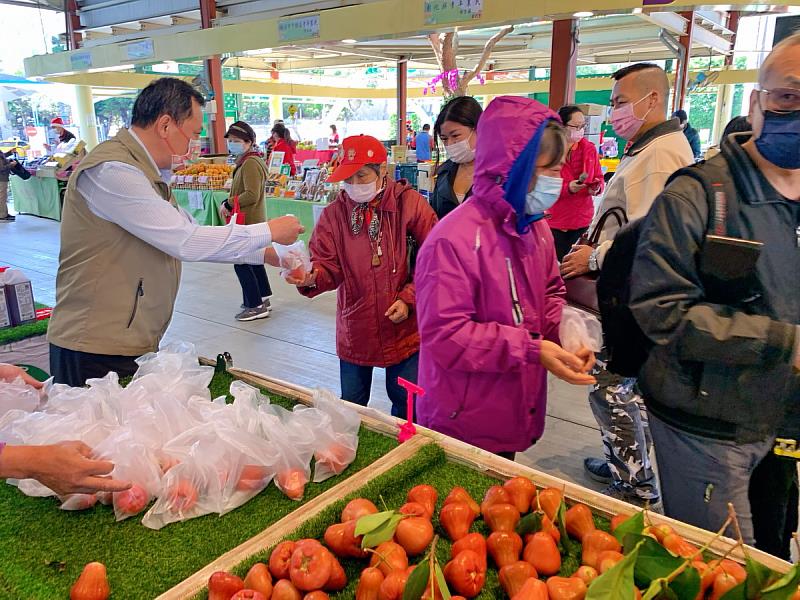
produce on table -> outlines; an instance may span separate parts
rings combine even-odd
[[[669,593],[654,589],[648,597],[699,600],[721,600],[726,592],[749,581],[747,568],[729,559],[715,559],[706,564],[698,547],[689,560],[668,551],[667,545],[686,550],[690,545],[668,526],[654,525],[646,526],[644,513],[613,519],[615,531],[626,543],[604,530],[609,521],[596,520],[589,507],[577,502],[567,509],[562,492],[551,487],[535,493],[517,477],[510,486],[490,486],[478,511],[470,507],[465,488],[451,488],[437,514],[435,489],[417,485],[400,510],[379,510],[373,501],[361,497],[350,501],[341,514],[343,519],[361,513],[360,517],[328,526],[324,536],[332,562],[341,557],[348,572],[361,574],[346,588],[340,579],[334,587],[320,566],[317,579],[300,583],[299,590],[308,594],[326,592],[334,599],[347,597],[359,600],[441,600],[445,598],[508,598],[519,600],[640,600],[649,586],[670,586]],[[294,563],[305,559],[313,572],[311,557],[321,557],[327,551],[314,539],[280,542],[271,552],[269,561],[280,566],[271,573],[280,572],[288,554]],[[777,597],[793,600],[800,578],[800,569],[782,583],[779,576],[761,567],[759,589],[780,585],[785,594]],[[516,501],[533,508],[520,519]],[[634,577],[634,567],[640,559],[646,567]],[[427,519],[428,507],[433,506],[433,519]],[[548,518],[544,511],[554,514],[555,523]],[[415,563],[408,558],[425,554]],[[483,520],[474,521],[479,511]],[[563,532],[559,538],[550,531]]]
[[[272,577],[266,564],[259,562],[251,567],[244,580],[244,585],[246,589],[258,591],[268,598],[272,595],[273,589]]]
[[[86,565],[78,579],[73,585],[70,591],[70,600],[105,600],[110,597],[111,590],[107,579],[106,568],[102,563],[97,562],[93,562]]]

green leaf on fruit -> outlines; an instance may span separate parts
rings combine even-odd
[[[395,513],[391,513],[389,519],[376,528],[363,535],[361,547],[364,549],[369,548],[373,548],[383,543],[391,540],[394,536],[397,527],[399,523],[405,516]]]
[[[641,535],[645,527],[644,520],[644,512],[642,511],[636,513],[618,525],[613,534],[621,544],[624,543],[625,535],[630,534]]]
[[[623,545],[625,555],[635,548],[639,550],[634,572],[636,584],[643,588],[649,589],[653,581],[668,577],[684,563],[684,559],[670,554],[667,550],[651,537],[630,533],[625,536]],[[699,592],[701,585],[700,576],[696,569],[688,567],[668,585],[678,598],[695,598]]]
[[[572,541],[567,532],[566,527],[566,503],[562,500],[559,506],[556,516],[556,524],[560,533],[560,544],[565,554],[572,554],[577,543]]]
[[[744,582],[737,585],[724,594],[721,598],[721,600],[747,600],[747,586],[745,582]]]
[[[522,517],[518,523],[516,529],[516,533],[522,537],[529,534],[535,533],[541,530],[544,514],[544,512],[538,510]]]
[[[430,568],[429,561],[426,559],[417,565],[411,573],[408,578],[403,595],[403,600],[420,600],[425,591],[430,578]]]
[[[617,600],[634,597],[634,570],[639,550],[639,545],[619,562],[594,580],[588,589],[585,600]]]
[[[366,515],[359,518],[356,524],[355,535],[358,536],[366,534],[378,528],[387,522],[396,513],[393,511],[385,511],[377,513]]]
[[[754,600],[760,597],[761,591],[768,586],[770,581],[774,578],[775,574],[771,569],[746,556],[746,570],[747,574],[745,596],[746,600]]]
[[[438,561],[435,561],[435,576],[438,587],[443,600],[451,600],[451,595],[448,587],[442,570],[440,565]]]
[[[800,566],[794,565],[784,576],[773,584],[764,589],[761,594],[762,600],[789,600],[798,589],[798,585],[800,585]]]

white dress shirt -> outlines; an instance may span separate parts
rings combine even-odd
[[[271,244],[271,233],[268,225],[264,223],[254,225],[200,226],[183,208],[176,209],[157,194],[149,180],[140,169],[121,162],[109,161],[82,172],[77,183],[77,188],[94,215],[116,224],[140,239],[181,261],[250,264],[264,264],[264,250]],[[160,170],[166,182],[171,174],[170,170]],[[132,137],[142,143],[131,130]]]

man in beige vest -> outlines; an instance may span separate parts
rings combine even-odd
[[[256,225],[198,226],[187,213],[173,205],[168,183],[172,168],[181,165],[196,150],[203,124],[203,97],[186,82],[173,78],[162,78],[151,83],[141,92],[134,104],[130,129],[123,129],[115,137],[99,145],[85,158],[69,180],[62,215],[60,263],[56,283],[56,305],[49,326],[51,372],[56,382],[79,386],[86,381],[115,370],[121,377],[135,373],[135,357],[156,350],[172,316],[179,284],[182,261],[257,264],[279,264],[270,243],[292,244],[303,229],[296,217],[286,216]]]

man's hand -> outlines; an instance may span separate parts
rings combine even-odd
[[[591,367],[584,348],[577,355],[568,352],[553,342],[542,340],[540,348],[540,362],[547,370],[560,379],[574,385],[590,385],[596,383],[595,378],[586,373]],[[591,360],[592,365],[594,361],[593,354]]]
[[[272,236],[272,241],[284,245],[289,245],[295,242],[300,234],[305,231],[296,216],[290,215],[284,216],[269,220],[268,223]]]
[[[0,478],[34,478],[60,496],[77,493],[92,493],[98,491],[114,492],[123,491],[131,487],[130,483],[111,479],[108,475],[114,468],[114,464],[108,461],[92,459],[92,449],[77,440],[50,445],[40,446],[7,446],[0,455]]]
[[[569,190],[572,194],[576,194],[583,190],[587,187],[585,183],[581,183],[576,180],[569,182]]]
[[[12,382],[21,377],[24,382],[25,383],[37,389],[41,389],[44,385],[42,383],[36,380],[21,368],[10,364],[0,363],[0,380],[8,382]]]
[[[577,277],[589,272],[589,258],[594,248],[586,244],[581,246],[574,246],[572,251],[563,258],[561,265],[561,276],[566,279]]]
[[[398,299],[388,309],[385,314],[393,323],[397,324],[407,319],[409,315],[409,306],[402,300]]]

